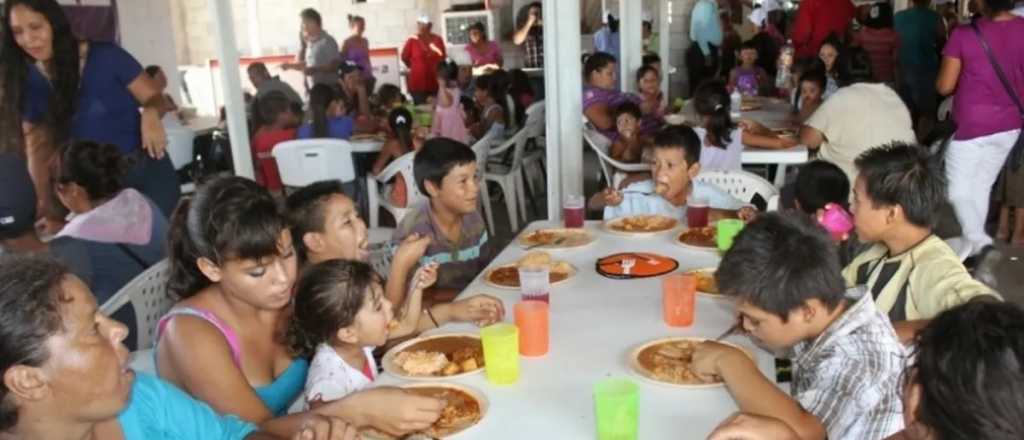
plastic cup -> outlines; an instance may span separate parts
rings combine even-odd
[[[519,379],[519,350],[518,346],[519,338],[518,328],[514,325],[507,323],[499,323],[480,329],[484,354],[485,368],[487,378],[491,383],[500,385],[513,384]]]
[[[735,237],[740,233],[744,226],[743,221],[738,219],[724,219],[717,222],[716,242],[720,251],[724,252],[731,248]]]
[[[667,325],[675,327],[686,327],[693,324],[695,312],[695,295],[697,287],[697,277],[693,274],[672,274],[664,277],[662,281],[663,297],[663,319]]]
[[[638,438],[639,387],[629,380],[617,378],[610,378],[598,382],[594,387],[594,396],[597,427],[598,440],[634,440]]]
[[[514,305],[514,318],[515,324],[519,331],[519,353],[524,356],[543,356],[549,351],[549,304],[541,301],[524,301]]]
[[[523,301],[542,301],[546,303],[550,303],[550,271],[548,267],[520,267],[518,271],[520,282],[520,287]]]
[[[584,226],[585,210],[585,201],[583,195],[567,195],[563,203],[563,215],[565,223],[565,227],[570,228],[581,228]]]
[[[687,203],[686,209],[687,223],[690,228],[704,227],[708,226],[710,209],[707,199],[703,198],[691,198]]]

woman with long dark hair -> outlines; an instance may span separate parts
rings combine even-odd
[[[52,216],[48,201],[51,195],[48,164],[58,146],[74,138],[118,145],[121,152],[134,158],[136,162],[125,177],[126,186],[137,189],[157,204],[168,215],[177,202],[180,192],[175,170],[165,152],[167,140],[161,121],[160,107],[163,99],[159,88],[130,54],[114,44],[78,40],[72,33],[69,22],[56,0],[10,0],[5,3],[2,45],[0,53],[0,132],[5,133],[1,142],[5,150],[25,153],[38,200],[39,216]]]
[[[639,98],[633,95],[622,93],[616,89],[617,78],[616,73],[618,64],[614,56],[604,52],[598,52],[585,56],[583,60],[583,111],[588,121],[594,125],[596,129],[613,141],[617,136],[614,109],[626,101],[639,102]]]
[[[298,128],[297,135],[298,139],[323,138],[348,139],[352,136],[354,122],[352,118],[347,115],[348,109],[344,98],[332,87],[322,84],[317,84],[310,90],[309,111],[311,116],[309,121]]]

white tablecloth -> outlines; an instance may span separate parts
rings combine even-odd
[[[352,152],[357,153],[373,153],[380,152],[384,143],[383,141],[375,140],[349,140],[349,142],[352,147]]]
[[[640,385],[640,439],[703,439],[720,421],[736,411],[737,407],[725,388],[690,390],[651,383],[631,374],[626,357],[635,346],[650,340],[667,336],[691,336],[716,337],[734,323],[734,309],[728,302],[698,296],[695,324],[688,328],[669,328],[662,319],[660,278],[633,280],[612,280],[598,275],[594,269],[596,258],[618,252],[629,251],[654,252],[678,259],[681,270],[715,266],[720,258],[714,253],[689,250],[673,243],[672,233],[643,238],[612,235],[600,230],[600,222],[588,222],[586,227],[599,235],[598,241],[582,248],[551,252],[556,259],[571,262],[580,272],[566,284],[555,286],[551,290],[550,352],[542,358],[521,358],[519,382],[510,386],[491,385],[483,374],[450,380],[480,389],[490,401],[490,411],[482,422],[458,437],[470,439],[594,439],[596,435],[592,388],[597,381],[609,377],[627,377]],[[478,277],[460,297],[489,292],[505,301],[508,321],[512,321],[512,307],[520,298],[520,292],[487,287]],[[773,356],[756,348],[744,336],[729,338],[756,354],[759,368],[774,381]],[[496,258],[492,266],[515,262],[525,251],[514,242]],[[467,324],[451,324],[433,333],[479,331]],[[377,383],[391,385],[402,382],[384,373]],[[528,227],[527,231],[553,224],[538,221]]]

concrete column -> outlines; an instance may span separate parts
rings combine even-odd
[[[637,0],[619,2],[620,23],[619,27],[620,47],[620,57],[619,63],[620,69],[621,91],[637,92],[635,75],[637,70],[642,64],[642,59],[644,52],[642,44],[642,36],[643,6],[641,1]]]
[[[659,42],[658,46],[659,50],[659,56],[662,60],[661,85],[663,95],[667,100],[670,95],[670,73],[673,69],[671,61],[670,41],[671,41],[672,0],[658,0],[658,8],[659,10],[657,31],[658,31]]]
[[[263,55],[263,48],[261,36],[261,25],[259,11],[259,4],[260,0],[248,0],[246,4],[247,12],[247,28],[249,41],[250,51],[249,55],[255,57],[259,57]]]
[[[235,175],[252,179],[254,174],[241,81],[239,59],[240,57],[235,34],[231,2],[225,1],[209,1],[208,5],[216,26],[217,37],[217,54],[220,64],[223,99],[226,109],[227,122],[231,141],[232,155]]]
[[[546,118],[548,197],[548,213],[551,220],[562,219],[561,202],[564,194],[583,194],[582,103],[582,79],[580,28],[580,0],[543,0],[544,44],[545,62],[544,69],[546,96],[545,102]]]

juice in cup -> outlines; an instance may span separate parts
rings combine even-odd
[[[610,378],[598,382],[594,387],[595,412],[597,425],[597,439],[602,440],[634,440],[638,438],[638,423],[639,387],[629,380],[617,378]]]
[[[717,222],[716,241],[719,250],[723,252],[727,251],[732,246],[734,238],[740,233],[744,226],[744,221],[737,219],[724,219]]]
[[[514,306],[514,317],[515,323],[519,330],[519,353],[524,356],[543,356],[549,351],[549,303],[531,300],[518,303]]]
[[[533,300],[549,303],[550,281],[550,271],[548,267],[520,267],[518,271],[523,302]]]
[[[707,200],[703,198],[691,198],[687,204],[686,211],[688,227],[692,228],[705,227],[708,225],[709,219],[710,208]]]
[[[695,296],[697,285],[697,277],[693,274],[672,274],[664,277],[662,282],[663,294],[663,319],[667,325],[675,327],[686,327],[692,325],[694,320]]]
[[[581,195],[567,195],[563,203],[563,212],[565,227],[570,228],[581,228],[584,226],[585,212],[585,205],[584,197]]]
[[[499,323],[481,329],[480,332],[484,354],[485,370],[488,381],[494,384],[503,385],[515,383],[519,376],[519,353],[518,342],[519,334],[517,326],[507,323]]]

